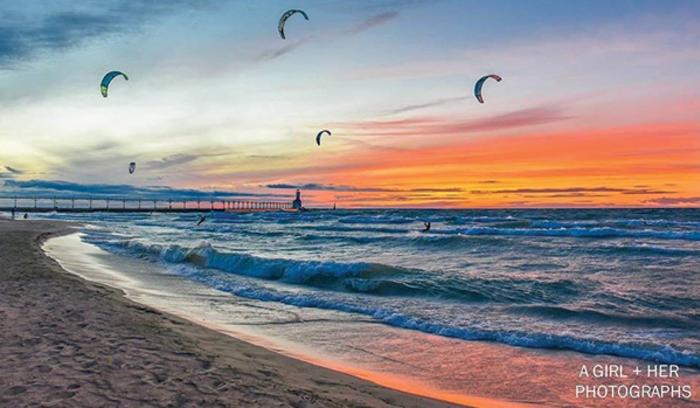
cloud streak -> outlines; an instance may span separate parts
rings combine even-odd
[[[283,46],[278,48],[270,49],[263,51],[256,56],[253,60],[260,61],[270,61],[281,57],[301,47],[311,41],[313,38],[312,36],[292,42],[288,43]]]
[[[378,26],[385,24],[390,21],[395,19],[399,16],[399,12],[395,11],[388,11],[370,17],[356,25],[345,31],[346,33],[351,34],[358,34]]]
[[[195,154],[177,153],[158,160],[152,160],[145,163],[145,167],[150,169],[159,170],[181,165],[189,163],[199,159],[210,157],[224,156],[226,153],[205,153]]]
[[[341,185],[310,183],[291,184],[289,183],[266,184],[264,187],[272,189],[296,189],[316,191],[354,192],[387,193],[387,192],[394,193],[456,193],[463,192],[463,189],[454,187],[442,188],[413,188],[409,189],[391,188],[369,187],[364,187]]]
[[[417,117],[398,120],[384,121],[369,121],[349,123],[340,123],[339,125],[362,134],[392,136],[440,135],[461,134],[467,132],[486,132],[504,130],[553,123],[573,118],[565,114],[562,108],[545,106],[518,110],[502,114],[480,119],[461,121],[453,121],[435,118],[423,118]]]
[[[624,188],[602,187],[571,187],[567,188],[525,188],[511,189],[489,190],[472,190],[470,194],[567,194],[590,193],[611,193],[634,194],[674,194],[674,191],[656,190],[645,188]]]
[[[295,189],[317,191],[355,192],[391,192],[396,190],[383,188],[361,187],[338,185],[327,185],[315,183],[303,183],[299,184],[280,183],[270,184],[263,186],[270,189]]]
[[[24,173],[23,171],[17,169],[10,166],[4,166],[7,171],[11,173],[16,175],[20,175]]]
[[[648,203],[656,205],[665,206],[687,205],[696,206],[700,206],[700,197],[662,197],[654,199],[646,200],[645,199],[644,203]]]
[[[444,98],[418,104],[412,104],[396,108],[388,112],[390,115],[403,113],[410,112],[423,109],[435,107],[442,106],[455,102],[460,101],[467,99],[464,95],[459,97]]]

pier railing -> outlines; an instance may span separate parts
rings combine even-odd
[[[37,196],[0,196],[0,211],[35,212],[49,212],[53,211],[64,212],[195,212],[204,211],[237,212],[266,211],[285,210],[291,208],[291,202],[217,199],[167,198],[169,199],[157,198],[83,197]]]

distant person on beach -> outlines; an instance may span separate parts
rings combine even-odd
[[[15,209],[13,208],[11,212],[11,216],[14,221],[16,214],[16,213]]]
[[[423,232],[427,232],[430,231],[431,227],[431,222],[424,222],[424,224],[425,228],[424,228]]]
[[[23,217],[25,220],[28,219],[28,213],[25,213]]]
[[[206,219],[206,216],[202,215],[201,215],[199,220],[196,225],[198,226],[202,224]]]

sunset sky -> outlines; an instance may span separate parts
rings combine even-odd
[[[143,1],[0,1],[0,194],[70,193],[119,194],[161,191],[184,194],[193,190],[260,197],[287,197],[299,186],[309,205],[440,207],[700,206],[700,1],[400,1]],[[311,21],[296,15],[289,19],[285,41],[276,33],[279,16],[288,8],[304,8]],[[123,70],[131,80],[115,79],[106,100],[99,93],[99,80],[108,70]],[[473,98],[473,84],[481,75],[501,74],[503,82],[488,81],[484,87],[485,105]],[[327,128],[334,132],[318,147],[314,141],[317,131]],[[138,162],[134,176],[126,171],[130,161]]]

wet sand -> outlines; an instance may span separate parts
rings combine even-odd
[[[138,304],[124,297],[120,291],[82,279],[65,271],[41,251],[41,242],[47,238],[72,232],[68,224],[36,221],[11,221],[0,219],[0,406],[145,407],[180,406],[237,407],[443,407],[452,405],[399,392],[344,374],[309,364],[230,337],[171,315]]]

